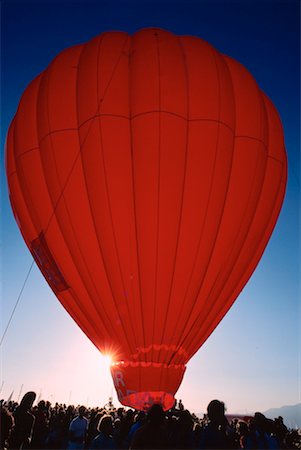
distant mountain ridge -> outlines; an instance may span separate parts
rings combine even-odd
[[[262,413],[268,418],[273,419],[282,416],[285,425],[290,428],[301,428],[301,403],[299,403],[295,405],[290,405],[284,406],[277,408],[272,408],[265,411]]]

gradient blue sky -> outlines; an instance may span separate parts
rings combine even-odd
[[[1,155],[1,208],[2,290],[1,294],[2,330],[6,325],[32,261],[13,218],[8,201],[3,158],[5,136],[23,91],[31,80],[64,48],[83,42],[104,31],[121,30],[131,33],[143,27],[161,27],[178,34],[196,35],[210,42],[220,51],[240,61],[250,70],[260,86],[276,105],[282,119],[289,162],[289,176],[285,202],[276,228],[263,257],[253,276],[226,317],[188,365],[186,375],[177,396],[193,411],[204,411],[209,401],[215,397],[225,401],[229,412],[251,412],[300,402],[301,357],[300,352],[300,287],[298,279],[300,274],[300,141],[299,130],[300,118],[299,1],[278,0],[238,1],[218,0],[103,1],[77,0],[28,1],[2,0],[2,5]],[[7,398],[14,389],[14,399],[18,397],[22,385],[22,391],[33,390],[47,399],[74,403],[103,404],[111,393],[113,387],[106,362],[61,306],[39,272],[34,266],[1,349],[1,377],[4,382],[0,398]]]

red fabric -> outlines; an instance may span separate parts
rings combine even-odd
[[[170,368],[170,388],[149,371],[137,371],[136,383],[130,382],[129,390],[137,391],[164,392],[174,395],[181,380],[174,372],[174,366],[184,366],[210,335],[237,297],[258,263],[273,230],[282,204],[286,185],[287,169],[282,127],[277,113],[271,102],[259,88],[250,73],[237,62],[219,53],[205,41],[191,36],[178,37],[161,29],[144,29],[131,36],[122,32],[104,33],[88,42],[65,50],[25,90],[7,136],[7,174],[12,208],[24,238],[45,277],[66,309],[100,351],[111,353],[115,361],[163,364]]]
[[[122,362],[111,366],[111,372],[119,401],[124,404],[137,409],[146,410],[154,403],[161,403],[164,409],[167,410],[173,407],[175,401],[174,396],[180,385],[186,368],[185,365],[176,365],[164,363],[142,362]]]

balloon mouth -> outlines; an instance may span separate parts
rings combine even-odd
[[[174,406],[175,400],[174,396],[178,389],[182,381],[186,368],[184,364],[174,364],[168,365],[164,363],[122,361],[111,365],[111,372],[119,401],[126,406],[141,410],[147,410],[154,404],[161,404],[164,410],[170,409]]]
[[[166,411],[170,409],[174,406],[175,402],[175,398],[173,394],[162,391],[150,391],[148,392],[139,392],[130,394],[122,397],[122,404],[133,408],[141,410],[148,411],[153,404],[158,404],[162,405],[163,410]]]

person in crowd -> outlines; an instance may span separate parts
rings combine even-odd
[[[144,411],[140,411],[135,415],[134,419],[134,423],[131,427],[130,429],[127,437],[126,440],[127,447],[129,447],[132,441],[134,435],[139,428],[144,424],[145,418],[145,413]]]
[[[251,448],[249,442],[250,438],[250,434],[248,425],[245,421],[239,420],[236,426],[236,430],[239,444],[240,449],[241,448]]]
[[[277,440],[273,434],[273,426],[272,428],[273,421],[269,421],[262,413],[256,412],[253,419],[250,424],[251,436],[251,447],[243,447],[245,448],[268,449],[277,449],[279,448]]]
[[[87,446],[89,447],[94,438],[98,435],[99,432],[98,427],[101,419],[106,413],[106,412],[103,408],[100,412],[96,409],[92,409],[90,412],[89,423],[88,427]]]
[[[6,407],[1,404],[1,413],[0,430],[0,434],[1,450],[7,450],[8,448],[8,441],[12,430],[14,426],[14,420],[13,416]]]
[[[180,410],[179,416],[174,424],[173,429],[170,436],[172,448],[177,449],[190,449],[195,448],[194,435],[193,429],[194,423],[191,415],[188,410]]]
[[[116,417],[116,414],[115,416],[114,425],[113,436],[114,442],[115,442],[118,449],[122,447],[121,443],[120,434],[122,420],[120,417]]]
[[[102,416],[99,422],[98,427],[99,434],[94,438],[90,446],[90,450],[99,449],[108,449],[106,450],[116,449],[116,445],[113,438],[113,420],[111,415],[106,414]]]
[[[147,414],[146,423],[140,428],[136,432],[134,436],[131,444],[129,449],[164,449],[169,448],[169,442],[168,435],[165,422],[165,415],[161,405],[155,403],[150,409]]]
[[[31,446],[32,449],[41,449],[45,448],[46,442],[46,438],[48,434],[49,430],[48,426],[49,422],[48,418],[49,414],[48,408],[45,401],[41,400],[38,404],[35,412],[34,413],[35,419],[35,423],[33,431]]]
[[[194,448],[197,448],[200,441],[201,434],[203,429],[203,426],[202,421],[195,419],[194,422],[193,430],[194,440]]]
[[[47,448],[54,449],[62,449],[66,448],[67,443],[65,437],[67,434],[65,422],[66,421],[65,412],[63,407],[59,407],[53,415],[50,420],[49,427],[49,431],[48,435],[46,439]]]
[[[279,417],[274,419],[275,431],[275,432],[279,447],[282,448],[286,448],[285,443],[285,438],[288,432],[288,430],[286,426],[283,421],[283,417],[279,416]]]
[[[19,406],[16,409],[13,415],[15,424],[14,428],[12,431],[11,436],[9,442],[9,448],[14,450],[21,449],[28,449],[31,442],[34,427],[35,419],[34,415],[30,411],[35,400],[36,396],[35,392],[30,391],[25,394],[22,399]]]
[[[201,449],[233,449],[238,448],[238,446],[233,435],[233,433],[225,416],[225,407],[224,403],[218,400],[212,400],[208,405],[207,409],[208,421],[200,436],[199,447]]]
[[[78,411],[79,413],[71,422],[69,428],[69,439],[67,449],[70,450],[80,450],[84,449],[88,428],[88,421],[85,416],[86,409],[84,406],[80,406]]]
[[[178,403],[178,408],[180,411],[184,411],[184,406],[181,399],[180,399]]]
[[[118,447],[124,449],[128,448],[127,436],[134,422],[134,412],[132,409],[127,410],[127,411],[123,410],[123,413],[119,432],[118,439]]]
[[[298,430],[292,430],[288,432],[284,440],[285,448],[290,449],[301,449],[301,433],[298,432]]]

